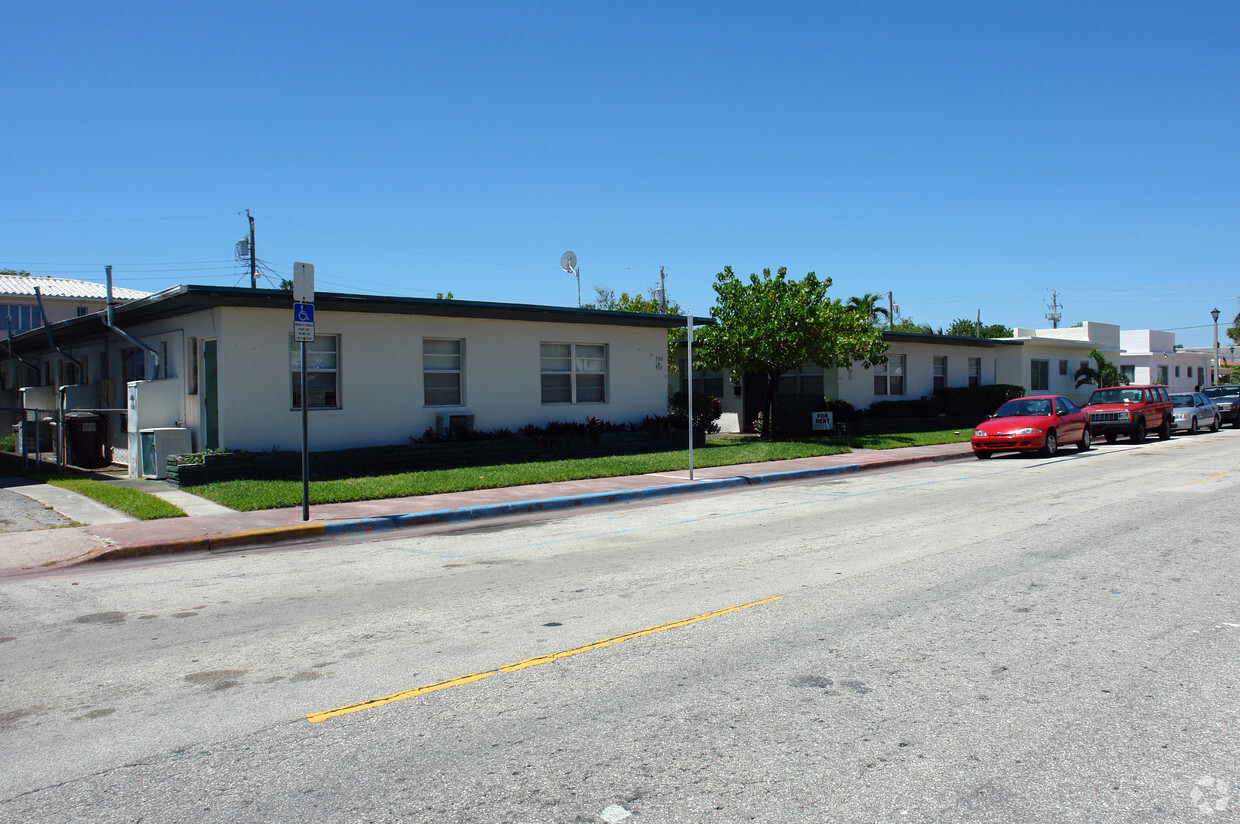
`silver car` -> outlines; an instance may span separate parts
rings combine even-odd
[[[1176,432],[1186,432],[1190,434],[1197,434],[1201,428],[1208,427],[1213,433],[1220,429],[1220,413],[1214,401],[1199,392],[1172,394],[1174,428]]]

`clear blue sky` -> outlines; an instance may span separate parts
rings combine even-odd
[[[713,276],[727,264],[743,275],[767,267],[830,276],[834,297],[893,291],[903,316],[938,327],[981,311],[983,323],[1041,327],[1056,289],[1066,326],[1084,319],[1176,331],[1181,344],[1211,345],[1210,308],[1230,320],[1240,308],[1240,4],[1187,2],[524,3],[98,3],[7,3],[3,12],[0,267],[100,281],[109,262],[118,285],[153,291],[178,283],[249,285],[233,245],[247,230],[245,208],[256,214],[258,255],[279,276],[290,277],[294,260],[315,263],[318,290],[418,296],[452,291],[458,299],[576,305],[576,282],[558,268],[562,251],[577,252],[587,302],[595,286],[644,293],[665,265],[669,295],[695,314],[710,312]]]

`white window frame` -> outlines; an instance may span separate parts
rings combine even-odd
[[[1049,359],[1030,359],[1030,392],[1049,391],[1049,380],[1050,374],[1049,363]],[[1042,381],[1037,380],[1040,376]]]
[[[307,342],[307,383],[311,383],[315,376],[332,375],[334,404],[329,404],[325,396],[322,403],[314,402],[314,397],[324,390],[316,389],[312,391],[309,410],[342,408],[341,393],[341,336],[337,334],[316,334],[314,342]],[[300,410],[299,396],[301,389],[301,344],[291,333],[288,337],[289,343],[290,393],[290,410]],[[322,342],[332,340],[332,358],[330,367],[322,356],[328,354],[322,350]],[[320,348],[316,350],[316,343]]]
[[[932,390],[936,390],[945,389],[947,385],[948,369],[948,360],[947,356],[933,356]]]
[[[23,332],[38,328],[44,324],[38,305],[10,304],[0,304],[0,332],[7,333],[7,325],[4,321],[5,317],[11,320],[14,332]]]
[[[545,341],[540,343],[540,400],[543,405],[607,404],[609,396],[609,346],[602,343],[574,343]],[[547,400],[549,393],[559,394],[568,387],[568,400],[558,399]],[[601,390],[601,398],[587,397]],[[601,360],[601,370],[592,367]]]
[[[874,395],[878,396],[899,395],[906,395],[906,383],[905,379],[906,363],[906,354],[888,354],[886,363],[876,365],[873,370],[874,384]]]
[[[968,386],[973,387],[981,385],[982,362],[982,358],[978,357],[970,357],[968,360],[969,369],[968,382]]]
[[[423,395],[424,407],[458,407],[464,405],[464,374],[465,340],[460,338],[423,338]],[[447,401],[432,400],[432,395],[452,388],[448,386],[429,386],[435,379],[450,375],[455,375],[455,400]],[[456,344],[456,353],[428,351],[428,344],[433,348],[438,344]]]

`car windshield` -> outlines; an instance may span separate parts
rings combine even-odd
[[[1211,398],[1214,398],[1222,396],[1235,395],[1240,388],[1240,386],[1233,386],[1229,387],[1213,387],[1202,389],[1202,393]]]
[[[1174,394],[1170,396],[1172,401],[1175,406],[1194,406],[1194,397],[1190,394]]]
[[[1003,404],[996,413],[994,417],[1048,416],[1052,414],[1052,405],[1050,399],[1014,399]]]
[[[1112,388],[1094,391],[1090,399],[1089,404],[1108,403],[1142,403],[1142,389]]]

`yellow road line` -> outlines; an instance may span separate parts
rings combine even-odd
[[[781,599],[782,595],[767,598],[717,610],[712,612],[643,629],[557,652],[535,657],[487,671],[479,672],[442,681],[325,711],[306,714],[306,719],[311,722],[319,722],[342,715],[376,707],[424,694],[470,683],[503,673],[512,673],[529,667],[552,662],[577,654],[621,643],[625,641],[685,626],[740,610],[769,603]]]
[[[1232,471],[1230,470],[1220,473],[1185,484],[1186,485],[1192,485],[1216,478],[1221,477],[1224,475],[1228,474]]]

